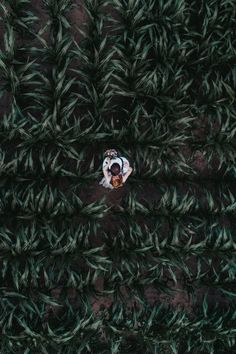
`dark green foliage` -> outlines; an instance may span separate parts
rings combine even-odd
[[[231,354],[236,353],[236,289],[235,186],[236,110],[235,100],[236,78],[236,1],[196,0],[86,0],[79,2],[68,0],[2,0],[0,6],[0,236],[0,353],[7,354],[166,354],[204,353]],[[103,153],[106,148],[116,148],[132,162],[133,172],[120,191],[108,191],[99,186]]]

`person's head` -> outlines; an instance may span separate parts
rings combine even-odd
[[[120,173],[120,165],[117,163],[113,163],[110,168],[110,169],[112,176],[118,176]]]

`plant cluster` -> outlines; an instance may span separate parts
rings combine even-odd
[[[233,0],[85,0],[78,4],[75,0],[2,0],[0,6],[0,187],[0,325],[1,331],[0,352],[6,354],[74,354],[205,353],[228,354],[236,352],[236,244],[235,231],[236,191],[235,187],[236,109],[235,100],[236,78],[236,8]],[[124,193],[118,203],[112,203],[106,193],[101,199],[96,193],[102,173],[103,151],[114,147],[131,161],[133,172],[123,189]],[[149,288],[157,295],[152,304],[147,293]],[[105,304],[95,311],[95,305],[103,300]],[[176,306],[177,297],[182,299],[181,306]]]

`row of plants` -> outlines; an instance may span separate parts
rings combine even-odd
[[[232,0],[214,1],[106,0],[86,0],[78,6],[84,14],[84,22],[72,26],[71,17],[79,8],[73,0],[42,0],[39,14],[30,0],[3,0],[0,5],[3,29],[0,54],[0,98],[8,103],[1,106],[0,139],[0,232],[1,292],[0,301],[1,353],[13,353],[102,353],[233,353],[235,349],[235,236],[234,227],[235,201],[235,92],[236,79],[234,66],[236,25],[235,7]],[[104,198],[89,198],[89,187],[95,191],[102,176],[101,166],[104,149],[115,147],[130,160],[135,169],[125,186],[122,201],[115,205]],[[160,304],[163,293],[173,300],[178,293],[189,296],[184,310]],[[109,297],[113,303],[96,314],[92,304]],[[145,291],[151,286],[158,295],[158,300],[152,307]],[[134,299],[137,303],[129,309],[128,303]],[[201,166],[196,165],[198,155]]]
[[[190,316],[185,310],[174,310],[161,304],[153,308],[147,307],[135,307],[131,310],[125,309],[123,305],[118,303],[109,307],[97,316],[92,313],[91,309],[87,306],[75,313],[71,310],[71,306],[68,302],[62,307],[55,319],[50,319],[47,323],[43,323],[44,311],[44,303],[31,302],[25,297],[18,297],[18,306],[12,301],[17,298],[17,294],[2,291],[1,302],[7,299],[7,310],[1,320],[3,324],[3,331],[1,339],[1,346],[5,353],[51,353],[55,350],[59,353],[134,353],[156,353],[161,350],[164,354],[169,347],[175,353],[181,352],[188,353],[197,353],[201,352],[218,353],[233,352],[235,348],[235,316],[226,309],[221,309],[216,305],[209,309],[205,296],[201,307]],[[12,322],[16,323],[12,331]],[[21,316],[25,310],[25,318]],[[11,301],[8,300],[11,295]],[[67,329],[65,332],[65,324]]]

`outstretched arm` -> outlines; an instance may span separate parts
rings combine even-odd
[[[132,173],[133,169],[132,167],[129,167],[128,171],[123,175],[123,180],[122,178],[124,184],[124,182],[125,182],[131,173]]]
[[[109,176],[108,171],[108,170],[110,163],[110,159],[111,158],[107,157],[104,162],[103,168],[103,172],[104,176],[105,177],[107,182],[109,183],[111,179],[111,176]]]

